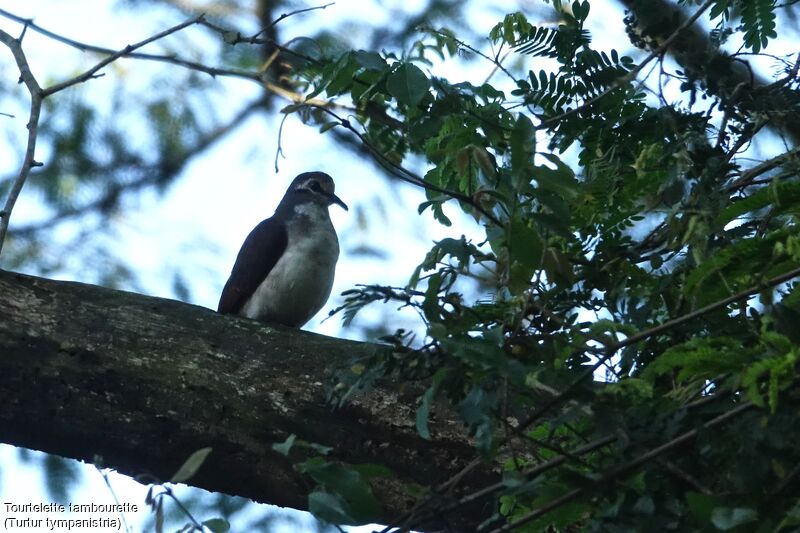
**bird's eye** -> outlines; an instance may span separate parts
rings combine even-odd
[[[310,189],[315,192],[321,193],[322,191],[321,185],[316,181],[312,181],[310,184]]]

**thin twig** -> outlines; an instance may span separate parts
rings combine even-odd
[[[521,472],[525,479],[532,480],[538,476],[563,464],[570,460],[592,452],[607,446],[617,440],[617,436],[607,436],[591,442],[575,450],[569,454],[562,454]],[[507,487],[505,482],[501,481],[469,494],[450,504],[437,511],[440,512],[447,512],[471,503],[484,497],[492,493]]]
[[[164,491],[158,496],[162,497],[166,494],[175,502],[178,507],[184,514],[192,523],[194,527],[197,531],[204,531],[204,526],[197,521],[197,520],[190,512],[175,495],[171,487],[163,485],[161,487]]]
[[[131,52],[123,57],[130,59],[144,60],[167,63],[205,73],[213,77],[220,76],[236,77],[261,82],[261,77],[260,73],[233,69],[210,67],[197,62],[189,61],[173,55],[166,55],[138,52]],[[90,52],[102,55],[114,55],[118,50],[93,45],[65,37],[37,25],[32,21],[1,9],[0,15],[16,22],[23,24],[30,29],[56,41],[84,52]]]
[[[775,157],[761,163],[741,173],[739,178],[726,187],[726,191],[730,192],[750,185],[753,179],[760,175],[773,169],[785,163],[793,157],[800,155],[800,147],[795,148]]]
[[[696,491],[705,495],[711,495],[713,494],[711,490],[689,473],[682,469],[671,461],[664,459],[659,459],[657,462],[666,469],[667,472],[689,485]]]
[[[498,58],[493,58],[454,36],[432,28],[426,28],[425,31],[454,41],[457,46],[465,49],[487,60],[494,65],[494,69],[499,69],[516,84],[517,80],[504,66]]]
[[[329,7],[335,4],[335,2],[331,2],[323,5],[306,8],[299,9],[291,12],[282,14],[268,25],[263,28],[257,33],[252,38],[257,38],[269,29],[275,26],[282,21],[292,16],[312,11],[319,10],[324,10]]]
[[[268,90],[294,103],[307,102],[305,96],[267,81],[262,70],[254,71],[215,67],[192,61],[173,55],[166,55],[138,52],[132,52],[124,55],[123,58],[159,62],[173,65],[203,73],[215,78],[219,76],[237,78],[257,83]],[[320,61],[271,40],[243,37],[237,33],[202,19],[199,24],[217,33],[229,44],[245,43],[252,44],[269,44],[277,50],[289,54],[316,65],[321,65]],[[104,55],[114,55],[118,50],[93,45],[65,37],[37,25],[30,20],[0,9],[0,15],[22,24],[47,37],[82,51],[86,51]],[[402,130],[405,124],[368,105],[363,112],[371,118],[398,130]],[[354,108],[315,99],[317,105],[355,112]]]
[[[98,76],[97,72],[117,59],[129,55],[135,50],[199,22],[203,20],[202,14],[139,42],[112,53],[93,67],[70,79],[47,88],[43,90],[33,75],[21,46],[21,39],[25,32],[32,24],[22,19],[20,20],[25,24],[21,37],[16,39],[0,29],[0,41],[11,50],[20,72],[20,81],[25,84],[31,96],[30,115],[27,127],[29,132],[24,159],[18,175],[12,186],[5,204],[0,214],[0,250],[1,252],[8,229],[11,214],[32,168],[43,165],[35,160],[35,153],[42,103],[45,98],[74,85],[87,81]],[[9,16],[7,12],[0,10],[0,15]],[[20,19],[14,16],[8,18]]]
[[[259,74],[241,70],[210,67],[196,62],[186,60],[173,55],[163,55],[138,52],[126,54],[125,58],[163,62],[173,64],[206,73],[212,76],[230,76],[260,81]],[[115,54],[117,50],[107,48],[89,44],[63,36],[37,25],[31,20],[0,9],[0,15],[21,24],[28,28],[47,37],[85,52],[91,52],[106,55]],[[239,33],[231,31],[203,20],[201,24],[219,34],[230,44],[244,43],[253,44],[269,44],[281,51],[317,65],[321,63],[314,58],[304,55],[278,43],[268,39],[248,38],[242,37]],[[233,39],[229,38],[233,33]]]
[[[768,121],[757,119],[754,124],[752,130],[740,136],[732,148],[728,152],[726,156],[726,161],[730,162],[748,143],[751,143],[756,134],[766,125]]]
[[[319,60],[296,51],[271,39],[261,38],[256,36],[248,37],[242,36],[240,32],[228,29],[213,23],[206,20],[202,22],[203,26],[219,34],[227,44],[232,45],[241,44],[270,45],[276,49],[315,65],[322,64]]]
[[[184,22],[161,32],[150,37],[133,45],[129,45],[122,49],[110,55],[83,73],[70,79],[52,86],[43,90],[42,96],[46,97],[74,85],[85,82],[95,77],[95,74],[104,67],[122,57],[130,55],[133,51],[153,42],[193,25],[200,23],[205,19],[203,14],[191,18]]]
[[[503,223],[471,197],[462,193],[442,188],[427,181],[387,157],[379,150],[360,132],[351,124],[349,120],[338,115],[329,108],[317,106],[312,104],[304,103],[310,107],[318,109],[336,119],[339,123],[338,125],[353,133],[373,155],[377,161],[395,176],[408,183],[445,195],[463,202],[473,207],[498,227],[503,227]]]
[[[281,120],[278,131],[277,146],[275,155],[274,166],[275,172],[278,173],[279,171],[279,166],[278,162],[280,157],[285,158],[282,146],[282,138],[283,128],[286,121],[290,114],[285,114]]]
[[[22,164],[18,174],[12,186],[0,215],[0,250],[1,252],[8,229],[10,217],[23,187],[32,169],[42,164],[35,160],[35,151],[38,134],[38,125],[41,112],[43,96],[42,89],[33,75],[28,64],[27,59],[22,49],[20,39],[16,39],[4,31],[0,29],[0,41],[10,49],[14,57],[20,72],[20,80],[28,89],[31,98],[29,120],[27,124],[28,134],[26,149]]]
[[[118,509],[122,509],[122,507],[114,489],[113,488],[110,481],[108,477],[108,471],[100,468],[99,466],[95,465],[95,468],[102,477]],[[125,515],[121,510],[119,510],[118,513],[120,517],[122,526],[127,533],[131,533],[132,529],[127,522]]]

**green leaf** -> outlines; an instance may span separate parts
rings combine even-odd
[[[635,513],[645,515],[652,515],[655,509],[655,505],[652,498],[649,496],[645,495],[638,498],[632,510]]]
[[[347,52],[340,57],[338,61],[334,64],[332,69],[324,81],[325,92],[330,96],[336,96],[349,90],[353,83],[353,79],[356,72],[360,67],[353,57],[352,52]]]
[[[202,522],[201,524],[213,532],[211,533],[227,533],[230,529],[230,525],[228,521],[222,518],[213,518]]]
[[[170,481],[173,483],[182,483],[193,477],[202,465],[212,450],[211,446],[206,448],[203,448],[193,453],[172,477]]]
[[[730,0],[717,0],[711,9],[709,13],[709,19],[712,20],[724,13],[726,13],[728,8],[730,4]],[[726,16],[727,19],[727,13]]]
[[[743,26],[745,30],[744,42],[755,54],[767,46],[769,38],[778,37],[775,31],[776,23],[775,6],[773,0],[749,0],[741,3],[741,15]]]
[[[776,212],[780,212],[788,207],[796,207],[800,199],[800,183],[795,182],[787,183],[776,183],[773,185],[759,189],[748,197],[734,202],[720,212],[715,223],[721,228],[731,221],[743,215],[772,205],[776,206]]]
[[[426,391],[423,396],[420,404],[416,411],[416,428],[418,433],[423,439],[428,440],[430,439],[430,434],[428,426],[428,420],[430,408],[436,392],[433,386],[430,386]]]
[[[292,434],[282,443],[273,443],[271,448],[275,451],[287,457],[293,447],[299,447],[311,449],[326,456],[333,448],[316,443],[308,442],[300,439],[296,439],[296,434]]]
[[[360,50],[354,53],[354,58],[358,64],[368,70],[377,71],[383,71],[388,69],[388,65],[383,57],[381,57],[379,53]]]
[[[579,194],[578,189],[579,185],[571,168],[564,163],[556,156],[552,154],[540,154],[556,166],[555,170],[545,166],[535,166],[534,178],[541,188],[552,191],[567,200],[574,200]]]
[[[289,104],[281,109],[280,112],[284,114],[288,114],[296,111],[306,106],[303,104]]]
[[[579,21],[584,21],[588,17],[590,10],[590,6],[589,2],[585,0],[582,2],[576,0],[572,5],[574,17]]]
[[[341,496],[323,491],[314,491],[309,494],[308,499],[309,512],[319,519],[334,524],[358,524],[358,520],[349,514],[346,504]]]
[[[277,452],[285,456],[288,456],[294,444],[296,438],[296,434],[290,434],[283,443],[272,443],[272,449]]]
[[[747,392],[749,398],[756,406],[761,407],[765,406],[762,396],[761,385],[765,375],[767,376],[767,392],[768,404],[773,415],[777,408],[779,390],[793,382],[797,356],[789,339],[778,334],[770,332],[763,332],[762,337],[766,349],[770,351],[774,350],[778,352],[777,356],[770,357],[756,361],[742,373],[742,385]]]
[[[533,124],[529,118],[524,115],[520,115],[511,133],[510,141],[511,153],[511,169],[515,179],[515,189],[520,190],[523,185],[527,185],[530,181],[530,177],[528,171],[532,165],[535,142],[535,130]]]
[[[403,63],[393,72],[389,76],[387,80],[387,89],[391,95],[395,97],[399,103],[411,107],[416,106],[427,93],[430,86],[430,82],[422,70],[410,63]]]
[[[668,349],[644,370],[643,377],[651,380],[658,376],[680,369],[675,377],[678,382],[709,379],[717,375],[742,369],[751,356],[752,350],[742,348],[741,343],[735,339],[727,338],[696,338]]]
[[[702,525],[710,524],[712,512],[721,502],[721,498],[696,492],[686,492],[686,500],[690,512],[694,519]]]
[[[508,249],[511,260],[520,262],[524,267],[528,267],[533,269],[541,267],[543,258],[545,242],[537,231],[523,220],[516,219],[511,223],[508,241]]]
[[[315,496],[312,504],[312,495],[309,496],[309,508],[316,516],[333,523],[357,525],[376,520],[381,514],[381,506],[375,498],[369,485],[357,470],[349,466],[326,461],[319,456],[298,464],[296,468],[309,475],[322,487],[314,492]]]
[[[423,395],[421,402],[416,411],[416,428],[419,435],[424,439],[429,440],[430,436],[428,425],[428,421],[431,405],[437,394],[438,390],[447,374],[447,369],[442,368],[438,370],[434,376],[432,384]]]
[[[320,133],[324,133],[329,130],[341,124],[341,122],[334,120],[333,121],[329,121],[324,123],[319,129]]]
[[[486,176],[493,179],[497,174],[495,161],[491,154],[483,146],[475,146],[472,152],[473,159]]]
[[[743,508],[716,507],[711,514],[711,520],[714,526],[722,530],[729,530],[744,524],[758,520],[758,513],[753,509]]]
[[[296,444],[306,446],[311,449],[323,455],[328,455],[333,449],[333,447],[326,446],[316,443],[308,443],[304,441],[300,441]]]
[[[486,457],[490,456],[494,448],[494,420],[492,413],[497,407],[499,399],[498,390],[487,390],[477,384],[457,406],[458,413],[466,423],[470,426],[475,443],[479,451]]]

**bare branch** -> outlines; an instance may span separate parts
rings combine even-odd
[[[321,61],[291,49],[274,41],[273,39],[261,38],[257,36],[246,37],[241,35],[238,31],[233,31],[207,21],[203,21],[202,25],[207,28],[212,30],[219,34],[227,44],[234,45],[242,43],[247,44],[255,44],[259,45],[268,44],[278,50],[313,64],[319,65]]]
[[[275,26],[282,21],[292,16],[312,11],[319,10],[324,10],[329,7],[335,4],[335,2],[331,2],[323,5],[300,9],[287,13],[281,15],[267,26],[262,29],[252,37],[257,38],[270,28]]]
[[[220,76],[236,77],[261,82],[262,77],[259,73],[233,69],[211,67],[204,64],[183,59],[173,55],[165,55],[137,52],[129,52],[122,57],[130,59],[144,60],[167,63],[205,73],[213,77]],[[85,52],[90,52],[102,55],[113,55],[119,52],[118,50],[92,45],[63,36],[37,25],[30,20],[0,9],[0,15],[14,21],[25,25],[32,30],[56,41]]]
[[[795,148],[759,164],[741,173],[740,177],[732,183],[726,188],[729,192],[746,187],[752,184],[752,180],[760,175],[788,162],[792,158],[796,156],[800,156],[800,147]]]
[[[97,72],[117,59],[129,55],[135,50],[202,21],[204,15],[199,15],[139,42],[112,53],[93,67],[79,75],[45,89],[42,89],[33,75],[21,46],[21,39],[25,32],[32,24],[16,16],[12,18],[25,24],[22,34],[17,40],[4,31],[0,30],[0,41],[11,50],[20,72],[20,81],[25,84],[31,96],[30,114],[27,126],[29,132],[24,159],[18,175],[13,184],[0,215],[0,252],[7,233],[11,214],[31,170],[42,164],[35,160],[35,150],[38,134],[38,126],[41,113],[42,102],[45,98],[74,85],[87,81],[98,76]],[[0,10],[0,15],[9,16],[7,12]]]
[[[38,125],[44,96],[41,88],[31,71],[21,45],[21,41],[12,37],[4,31],[0,29],[0,41],[10,49],[14,57],[20,72],[20,81],[26,85],[31,97],[29,120],[27,125],[28,135],[26,150],[22,165],[9,193],[2,211],[0,211],[0,252],[2,250],[9,223],[10,217],[21,191],[32,169],[42,164],[35,161],[35,151],[38,133]]]
[[[102,455],[104,464],[128,475],[150,474],[152,481],[168,479],[197,447],[211,446],[215,450],[191,482],[203,488],[295,508],[307,508],[308,484],[286,457],[271,450],[270,443],[284,441],[291,433],[306,441],[336,447],[328,458],[350,464],[379,463],[394,473],[383,479],[373,489],[388,516],[405,512],[415,501],[405,492],[410,482],[424,487],[438,483],[476,454],[457,415],[443,411],[431,440],[420,439],[413,423],[417,400],[392,384],[352,397],[348,404],[332,410],[325,391],[332,371],[354,357],[369,357],[391,347],[343,340],[219,314],[198,306],[78,283],[61,282],[0,271],[0,372],[3,398],[12,398],[13,408],[0,409],[0,441],[92,462]],[[467,483],[484,486],[497,480],[491,465],[484,464]],[[462,532],[478,521],[482,509],[471,508],[455,520]],[[169,432],[169,446],[152,446],[153,435]],[[439,519],[423,525],[433,531]],[[152,368],[160,369],[154,380]]]
[[[43,90],[42,96],[47,97],[73,85],[85,82],[94,77],[96,73],[104,67],[122,57],[129,55],[135,50],[195,24],[201,23],[204,19],[203,14],[193,17],[182,23],[163,31],[133,45],[129,45],[124,48],[113,53],[83,73],[73,78]]]

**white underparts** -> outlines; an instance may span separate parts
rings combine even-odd
[[[294,213],[287,223],[287,247],[283,254],[264,280],[244,305],[240,314],[257,320],[277,322],[296,327],[302,326],[322,308],[331,293],[339,251],[338,239],[329,217],[327,207],[313,202],[305,202],[294,207]]]

